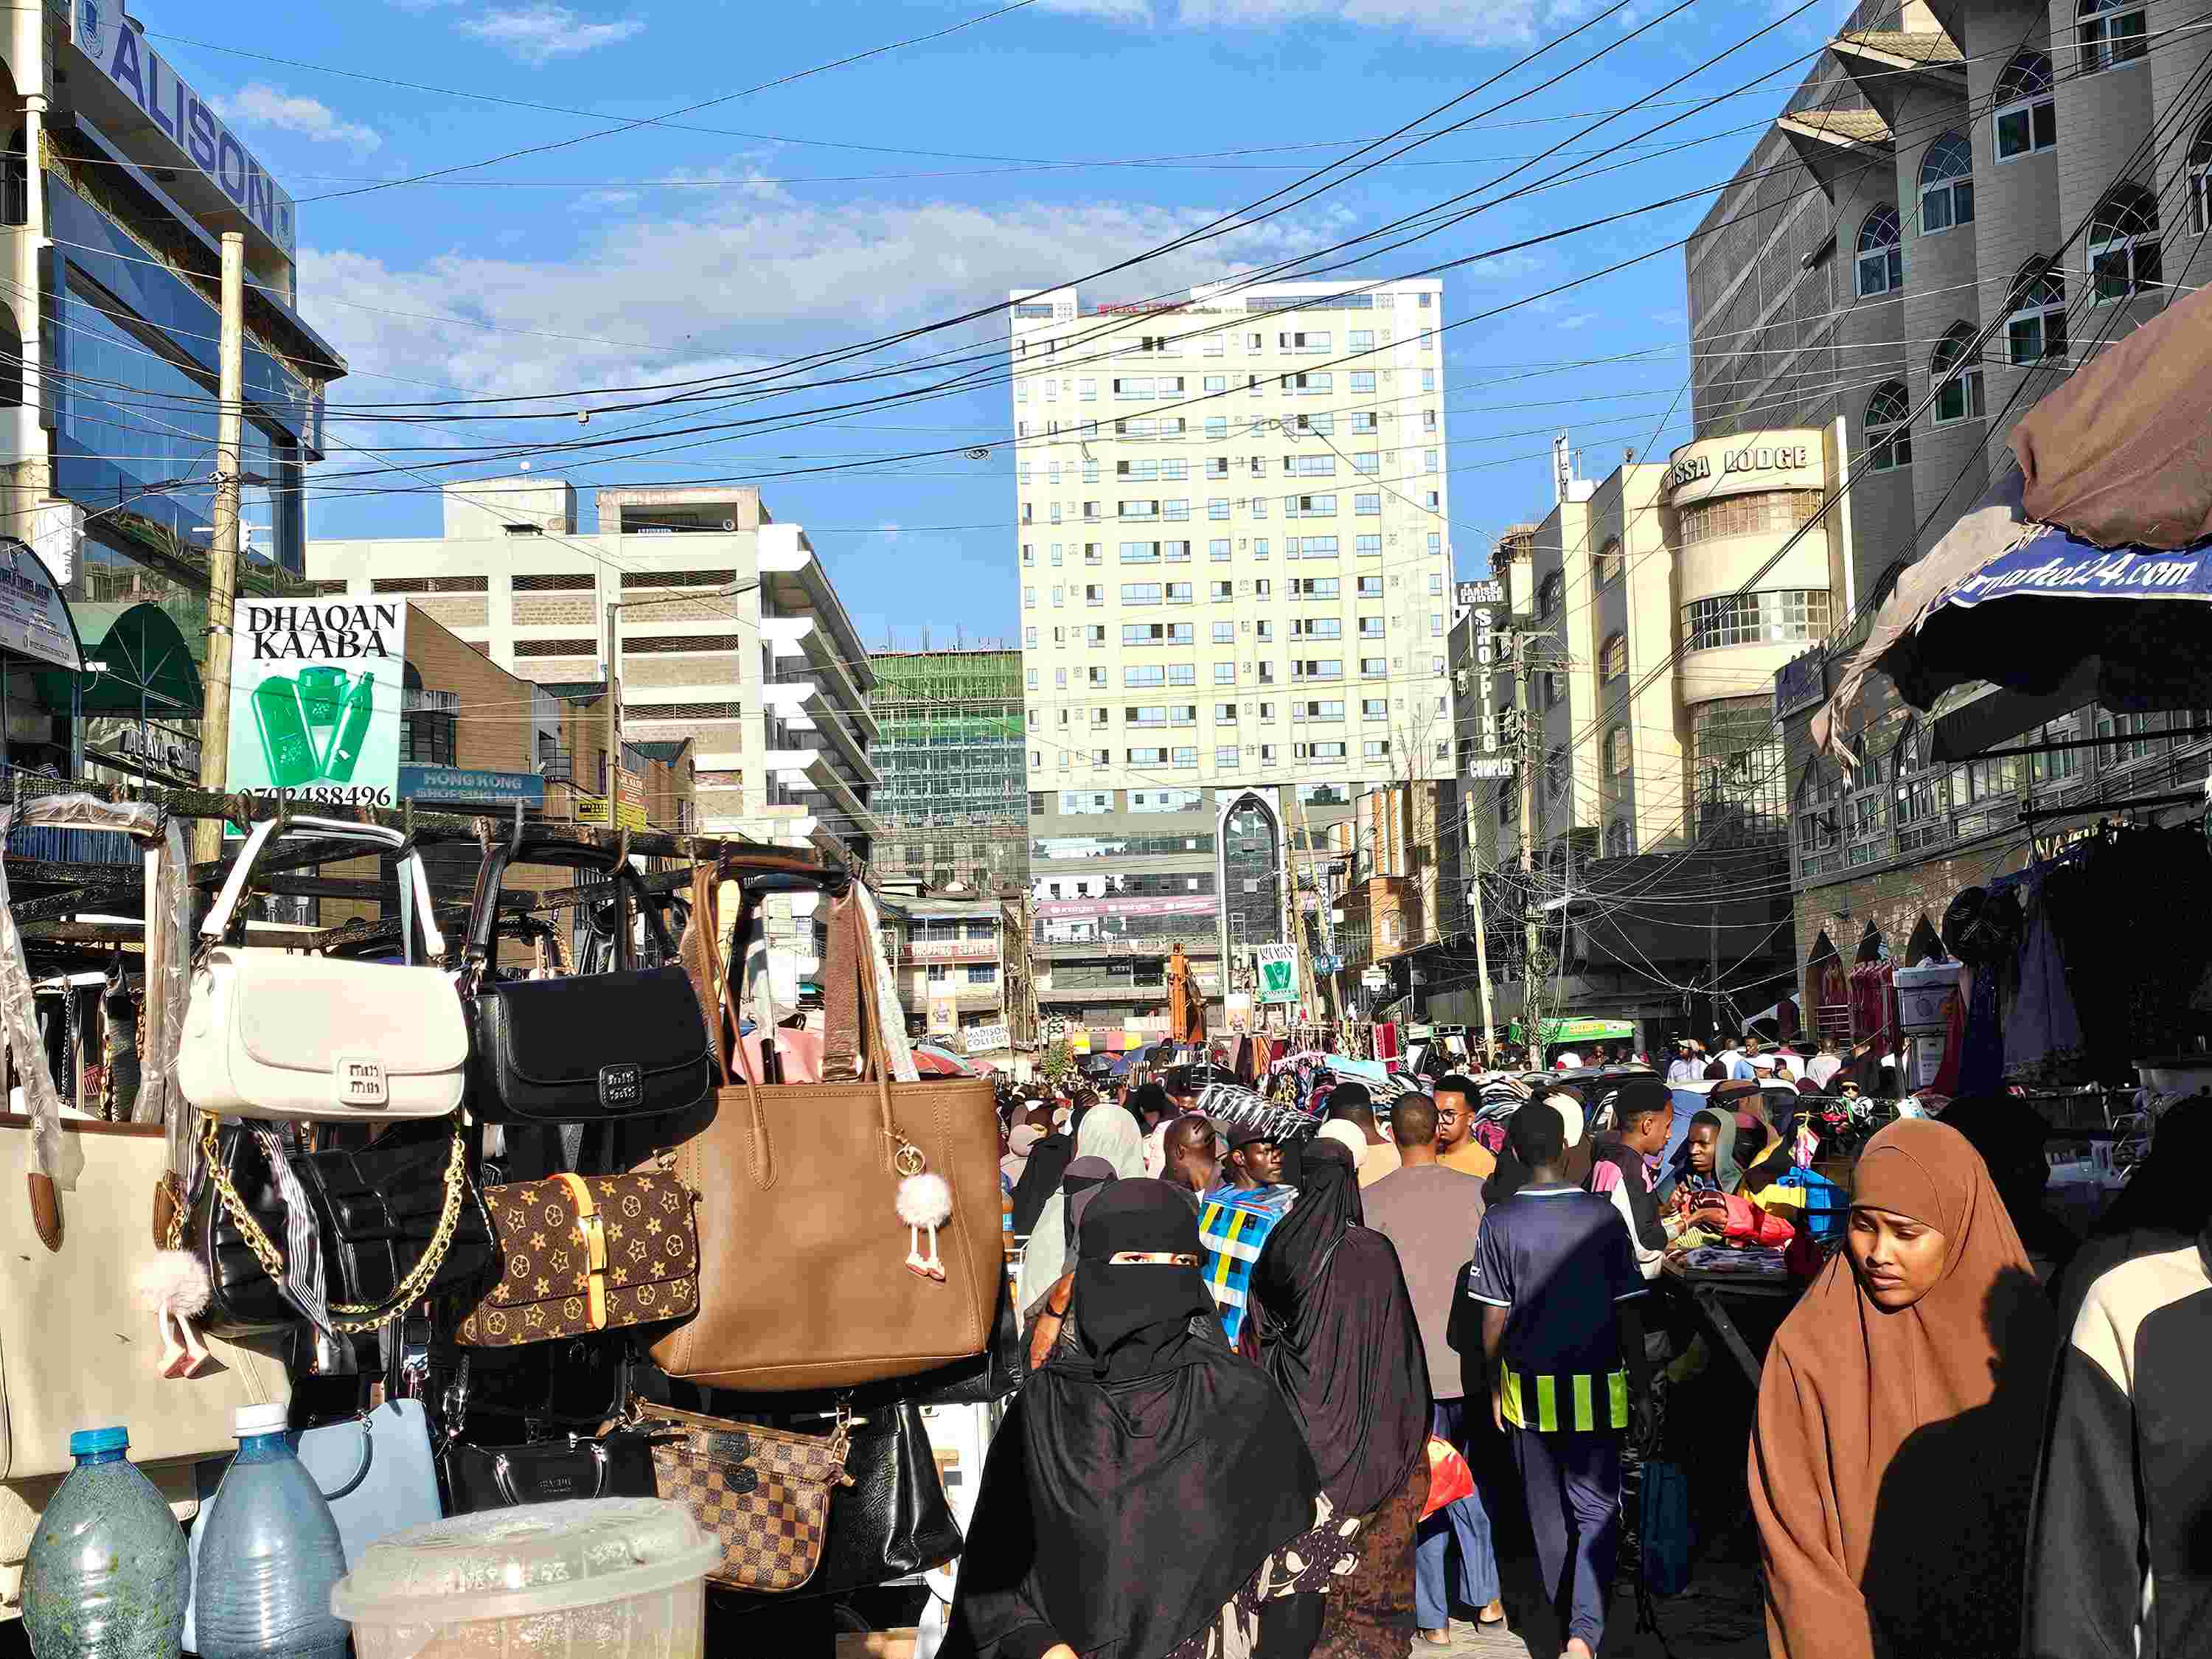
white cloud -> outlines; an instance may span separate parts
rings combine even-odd
[[[568,7],[544,0],[534,0],[533,3],[492,9],[459,22],[460,32],[499,48],[521,62],[538,68],[556,58],[574,56],[631,38],[644,28],[643,20],[635,17],[605,22],[586,22]]]
[[[559,260],[452,252],[407,268],[349,249],[303,249],[300,287],[304,311],[356,368],[505,396],[726,373],[768,358],[1002,302],[1006,291],[1101,268],[1206,225],[1218,209],[1018,202],[988,209],[957,203],[809,204],[740,177],[708,202],[652,197],[632,215],[584,217],[574,251]],[[1085,301],[1139,299],[1232,275],[1325,243],[1342,232],[1338,214],[1243,226],[1116,276],[1111,288],[1085,289]],[[1003,329],[994,319],[907,347],[901,356],[985,345]],[[363,380],[354,400],[372,402],[414,394]],[[422,318],[460,316],[495,328],[453,326]]]
[[[1065,14],[1095,16],[1114,21],[1149,24],[1153,19],[1149,0],[1039,0],[1039,9]]]
[[[230,98],[212,100],[216,108],[227,120],[296,133],[314,141],[345,143],[363,155],[381,147],[380,134],[367,125],[341,120],[330,108],[312,97],[289,94],[260,82],[252,82]]]

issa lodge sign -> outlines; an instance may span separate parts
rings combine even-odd
[[[1825,454],[1820,432],[1807,429],[1788,429],[1706,441],[1686,446],[1674,453],[1662,482],[1669,505],[1681,507],[1707,499],[1760,490],[1822,488],[1825,483]]]

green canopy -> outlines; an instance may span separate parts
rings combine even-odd
[[[1626,1040],[1635,1036],[1635,1026],[1631,1022],[1591,1018],[1553,1019],[1543,1022],[1543,1042],[1547,1048],[1569,1042]],[[1522,1024],[1518,1020],[1510,1024],[1510,1040],[1522,1041]]]
[[[84,661],[105,663],[103,671],[84,674],[82,708],[86,714],[200,714],[204,704],[202,682],[189,642],[173,618],[156,603],[143,602],[128,605],[88,602],[71,604],[70,611],[83,643]],[[37,672],[42,702],[50,708],[68,709],[70,705],[67,674],[48,668]]]

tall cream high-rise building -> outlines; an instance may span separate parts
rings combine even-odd
[[[1148,1032],[1159,1018],[1157,959],[1179,941],[1197,961],[1218,1023],[1256,945],[1284,938],[1284,885],[1302,875],[1300,834],[1317,839],[1364,789],[1452,776],[1453,733],[1447,654],[1453,579],[1440,282],[1203,285],[1173,302],[1085,309],[1074,289],[1013,292],[1008,304],[1016,444],[1014,550],[1020,593],[1036,939],[1054,958],[1040,1006],[1073,1024]]]

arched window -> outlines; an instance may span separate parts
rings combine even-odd
[[[2057,140],[2052,65],[2048,56],[2030,50],[2015,55],[1996,78],[1993,93],[1996,157],[2000,161],[2054,148]]]
[[[1626,818],[1616,817],[1609,823],[1606,831],[1605,851],[1607,858],[1629,857],[1634,851],[1632,832]]]
[[[2201,237],[2212,231],[2212,115],[2208,115],[2197,129],[2187,158],[2187,178],[2191,233]]]
[[[1596,585],[1601,587],[1619,580],[1623,573],[1623,562],[1620,540],[1614,538],[1608,540],[1600,550],[1594,562],[1594,574]]]
[[[2079,72],[2085,76],[2142,58],[2146,52],[2145,17],[2142,0],[2077,0],[2077,40],[2080,50]]]
[[[1632,766],[1632,744],[1628,726],[1618,725],[1608,732],[1605,739],[1604,752],[1605,770],[1608,777],[1617,779],[1627,776]]]
[[[1861,298],[1880,295],[1902,289],[1901,226],[1896,207],[1885,204],[1869,213],[1861,226],[1856,246],[1856,292]]]
[[[2141,185],[2127,184],[2116,186],[2093,213],[2088,231],[2088,265],[2093,284],[2093,299],[2100,303],[2124,299],[2141,289],[2158,288],[2162,278],[2156,198]]]
[[[1537,608],[1538,620],[1547,620],[1559,610],[1563,589],[1563,574],[1555,571],[1545,579],[1539,590]]]
[[[1946,772],[1931,759],[1930,736],[1917,716],[1908,720],[1893,752],[1891,779],[1893,816],[1899,854],[1909,853],[1947,838],[1950,832]]]
[[[1627,669],[1627,653],[1625,635],[1617,633],[1607,639],[1599,653],[1599,676],[1601,683],[1613,681],[1625,675]]]
[[[1941,135],[1925,152],[1918,174],[1923,234],[1972,223],[1974,217],[1973,186],[1972,179],[1972,149],[1966,138],[1954,131]]]
[[[1800,875],[1809,878],[1839,868],[1842,863],[1844,782],[1841,769],[1833,760],[1816,754],[1809,762],[1800,780],[1794,805],[1796,849]]]
[[[2065,357],[2068,348],[2065,285],[2062,269],[2039,256],[2027,262],[2014,277],[2010,299],[2007,332],[2008,361],[2017,367]]]
[[[1883,471],[1910,465],[1912,459],[1908,421],[1911,404],[1907,389],[1902,382],[1889,381],[1877,387],[1869,399],[1864,417],[1864,441],[1869,449],[1870,471]]]
[[[1930,358],[1930,379],[1939,383],[1934,410],[1934,421],[1938,425],[1985,416],[1985,406],[1982,372],[1978,357],[1972,353],[1977,331],[1963,322],[1954,324],[1940,340]]]

